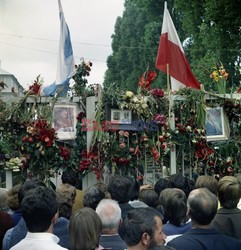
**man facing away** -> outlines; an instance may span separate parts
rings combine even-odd
[[[167,243],[167,245],[173,247],[177,250],[218,250],[236,250],[241,249],[241,242],[235,239],[220,233],[215,229],[210,226],[211,222],[216,215],[218,202],[217,201],[217,197],[206,188],[200,188],[192,191],[189,196],[187,202],[188,208],[188,212],[192,222],[192,229],[180,236]]]
[[[96,212],[99,216],[102,222],[103,229],[102,230],[102,234],[100,238],[100,245],[105,248],[107,249],[118,250],[122,250],[127,248],[127,245],[119,235],[118,233],[119,227],[122,222],[121,215],[121,210],[117,202],[113,200],[109,199],[102,199],[96,208]]]
[[[165,242],[166,236],[162,230],[162,221],[158,212],[152,208],[137,208],[128,213],[125,222],[125,226],[126,232],[125,237],[125,241],[127,244],[129,250],[147,250],[151,249],[156,246],[162,246]]]
[[[28,230],[26,237],[17,244],[10,249],[15,250],[26,250],[24,249],[33,250],[56,250],[67,249],[62,247],[57,244],[59,240],[58,237],[53,234],[53,224],[57,221],[58,215],[58,206],[55,193],[51,190],[45,187],[38,187],[33,190],[28,192],[21,203],[22,207],[22,211],[23,217],[26,223]]]

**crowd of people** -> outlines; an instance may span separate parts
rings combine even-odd
[[[196,182],[179,174],[172,175],[167,179],[160,178],[153,187],[149,185],[140,185],[134,177],[112,176],[108,183],[99,182],[85,191],[81,191],[81,183],[78,178],[78,174],[69,169],[62,173],[62,183],[55,189],[46,187],[45,183],[35,178],[27,180],[20,185],[15,186],[10,190],[0,189],[0,237],[2,250],[44,250],[52,249],[89,250],[107,249],[120,250],[150,250],[165,249],[188,250],[241,250],[241,205],[240,201],[241,195],[241,183],[239,177],[225,176],[218,181],[212,176],[199,176]]]

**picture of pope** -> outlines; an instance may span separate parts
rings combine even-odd
[[[222,110],[213,108],[214,109],[211,109],[207,110],[206,119],[206,135],[208,136],[219,135],[223,135],[222,123],[221,116],[221,111]]]
[[[55,108],[54,111],[54,127],[57,132],[74,132],[74,120],[73,109],[71,108],[66,108],[60,107],[62,108]]]

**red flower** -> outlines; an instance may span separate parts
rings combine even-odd
[[[156,162],[157,161],[158,161],[160,157],[159,153],[156,148],[157,147],[153,147],[152,150],[152,154]]]
[[[29,87],[29,90],[32,95],[36,95],[39,94],[41,85],[39,85],[36,81],[34,84]]]
[[[150,90],[150,86],[152,81],[157,77],[157,73],[154,71],[148,71],[148,72],[144,74],[140,77],[138,85],[147,90]]]
[[[61,146],[59,147],[60,151],[60,156],[64,158],[64,160],[68,160],[70,156],[70,152],[68,148]]]
[[[158,98],[160,98],[164,96],[164,91],[161,89],[156,88],[154,89],[153,89],[150,91],[153,96],[153,97]]]
[[[164,125],[166,124],[166,116],[165,115],[157,114],[152,118],[154,119],[151,119],[157,123],[157,124]]]
[[[84,112],[80,112],[77,117],[77,120],[80,121],[84,118],[86,117],[86,113]]]

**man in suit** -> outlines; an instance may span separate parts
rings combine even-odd
[[[217,211],[217,206],[218,204],[217,197],[213,194],[206,188],[199,188],[201,189],[196,189],[191,192],[188,198],[187,205],[188,203],[188,212],[192,222],[192,229],[180,236],[167,243],[167,245],[172,247],[178,250],[216,250],[216,249],[223,250],[236,250],[241,249],[241,242],[235,239],[220,233],[210,225]]]
[[[102,199],[96,208],[96,212],[99,216],[102,222],[103,230],[102,228],[102,233],[101,235],[99,244],[106,249],[118,250],[122,250],[127,248],[127,245],[119,235],[118,233],[119,227],[122,222],[121,215],[121,210],[117,202],[113,200],[109,199]]]

